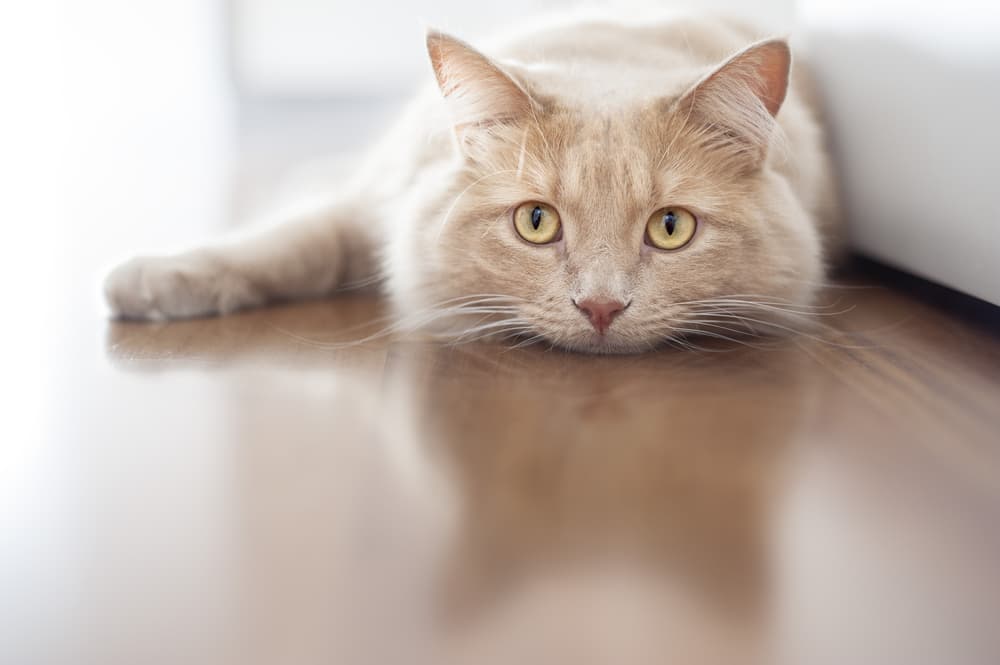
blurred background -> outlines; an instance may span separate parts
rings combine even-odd
[[[569,0],[516,0],[499,4],[438,0],[405,4],[380,0],[359,5],[321,0],[293,0],[287,3],[270,0],[233,0],[228,3],[233,29],[234,64],[241,91],[255,97],[302,97],[366,95],[382,96],[412,90],[414,81],[426,73],[426,63],[420,52],[423,25],[430,25],[453,32],[473,41],[515,28],[539,15],[581,7],[602,7],[625,15],[656,3],[622,0],[582,3]],[[734,0],[706,0],[688,7],[749,17],[784,33],[794,20],[794,0],[763,0],[751,4]],[[682,4],[660,2],[659,6],[686,6]]]

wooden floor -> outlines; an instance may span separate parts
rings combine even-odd
[[[48,433],[64,459],[35,460],[33,481],[44,510],[22,526],[38,555],[22,561],[21,602],[12,624],[54,663],[775,663],[984,664],[1000,662],[1000,335],[989,310],[968,316],[874,273],[861,273],[823,296],[836,310],[822,335],[768,341],[755,347],[714,344],[696,352],[668,350],[640,356],[592,357],[538,347],[514,349],[486,344],[452,347],[387,337],[356,343],[377,329],[383,306],[372,294],[270,308],[223,318],[154,325],[95,321],[106,337],[51,387]]]

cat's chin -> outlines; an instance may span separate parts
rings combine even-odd
[[[654,341],[643,343],[637,343],[633,340],[628,340],[619,335],[611,334],[601,335],[595,333],[578,335],[568,338],[561,338],[556,340],[546,337],[546,343],[558,348],[579,353],[613,355],[635,354],[651,350],[660,346]]]

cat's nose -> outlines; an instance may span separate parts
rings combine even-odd
[[[618,300],[597,298],[588,298],[574,303],[589,320],[599,334],[603,335],[616,317],[626,308],[627,304]]]

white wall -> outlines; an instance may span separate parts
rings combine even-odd
[[[454,32],[473,41],[499,28],[515,26],[541,12],[583,4],[578,0],[504,0],[500,2],[473,2],[469,0],[426,0],[404,4],[396,0],[232,0],[234,27],[234,67],[243,92],[255,97],[317,97],[395,94],[410,88],[427,74],[422,39],[422,26],[430,25]],[[689,0],[688,5],[746,16],[781,30],[791,26],[794,14],[794,0]],[[603,6],[625,14],[642,5],[679,6],[678,2],[637,2],[633,0],[588,1],[587,6]]]
[[[880,260],[1000,305],[1000,96],[1000,3],[971,0],[951,0],[947,3],[924,3],[918,8],[903,0],[802,0],[801,15],[810,54],[818,74],[828,114],[855,247]]]

